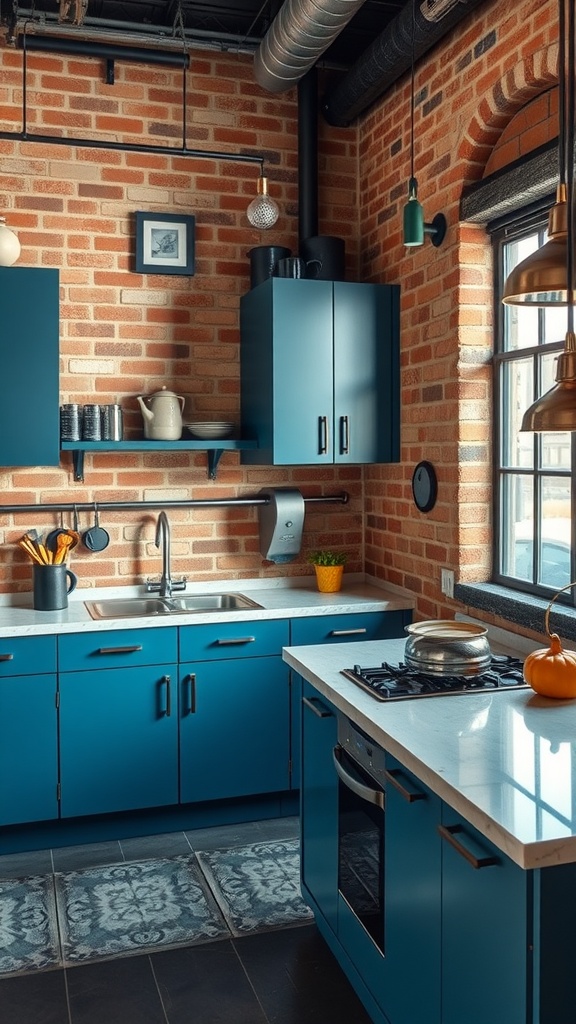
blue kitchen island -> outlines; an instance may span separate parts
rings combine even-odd
[[[345,667],[403,661],[404,641],[386,640],[329,647],[322,645],[284,649],[284,659],[303,679],[302,722],[302,890],[324,936],[376,1024],[574,1024],[576,1020],[576,701],[550,701],[526,689],[380,702],[340,673]]]

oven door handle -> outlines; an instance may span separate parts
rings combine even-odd
[[[360,798],[368,803],[384,809],[384,792],[379,790],[375,790],[358,781],[345,770],[341,762],[342,750],[341,746],[336,746],[333,751],[333,760],[335,769],[338,776],[344,785]]]

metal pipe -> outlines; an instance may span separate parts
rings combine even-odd
[[[298,215],[299,241],[318,235],[318,125],[317,96],[317,70],[313,67],[298,84]]]
[[[236,162],[258,164],[262,167],[264,162],[264,157],[257,154],[238,154],[222,152],[191,149],[185,146],[179,147],[158,146],[141,144],[121,143],[109,141],[84,139],[84,138],[52,136],[25,132],[12,132],[0,131],[0,139],[24,142],[74,146],[119,151],[190,157],[200,159],[226,160]]]
[[[270,499],[259,497],[246,497],[244,498],[232,498],[161,501],[97,502],[98,510],[115,511],[125,510],[172,509],[183,509],[199,507],[219,507],[256,506],[269,504]],[[0,515],[39,512],[90,512],[94,510],[94,502],[74,503],[52,503],[0,505]],[[336,503],[347,504],[349,500],[349,493],[344,491],[338,495],[330,496],[323,495],[304,497],[304,503]]]
[[[25,33],[18,37],[17,45],[20,49],[100,58],[163,65],[181,68],[188,68],[190,61],[189,55],[184,52],[173,52],[150,49],[139,47],[129,47],[108,43],[101,43],[65,37],[43,36]]]

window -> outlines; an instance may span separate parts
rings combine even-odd
[[[548,597],[576,578],[572,516],[574,466],[576,433],[535,433],[519,431],[523,414],[537,397],[549,390],[555,382],[555,361],[563,347],[566,330],[566,310],[562,307],[541,308],[502,305],[501,296],[504,282],[513,267],[547,240],[547,212],[541,211],[523,218],[519,215],[511,222],[493,232],[497,265],[495,304],[494,404],[495,416],[494,458],[495,466],[494,509],[494,580],[507,586]],[[564,597],[567,603],[576,604],[575,594],[569,590]]]

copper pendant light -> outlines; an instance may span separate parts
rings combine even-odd
[[[567,151],[569,139],[574,142],[573,120],[567,116],[567,99],[574,89],[574,74],[573,61],[569,60],[566,68],[566,53],[567,41],[565,0],[559,0],[559,55],[558,59],[559,77],[559,131],[558,140],[559,182],[556,193],[556,201],[549,214],[548,239],[546,243],[519,263],[510,273],[505,283],[502,300],[505,304],[535,306],[555,306],[568,304],[567,261],[568,208],[567,199]],[[568,38],[568,50],[572,45]],[[573,7],[572,0],[568,6]]]
[[[544,395],[535,401],[524,414],[520,430],[526,431],[576,431],[576,337],[574,331],[574,128],[575,102],[575,21],[573,0],[568,0],[568,16],[566,16],[566,0],[559,0],[559,50],[560,90],[562,115],[559,145],[565,160],[566,218],[564,284],[567,309],[567,329],[563,351],[557,360],[556,373],[556,384]],[[563,55],[566,48],[567,60]]]

